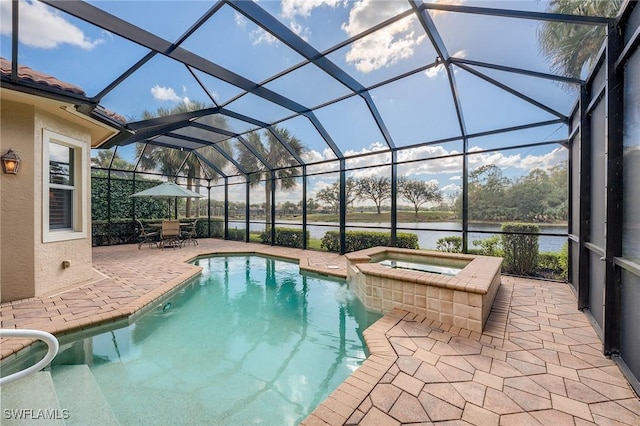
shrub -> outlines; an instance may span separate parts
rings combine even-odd
[[[501,244],[501,240],[502,240],[500,235],[495,235],[491,237],[483,240],[475,240],[471,243],[476,247],[480,246],[480,249],[475,250],[481,255],[488,256],[503,257],[504,254],[502,248]]]
[[[245,241],[245,229],[240,229],[235,228],[231,229],[228,229],[228,238],[229,240],[238,241]]]
[[[565,280],[568,278],[568,243],[565,243],[560,252],[543,252],[539,254],[538,261],[538,269],[552,273],[557,278]]]
[[[501,241],[503,249],[503,267],[506,272],[521,275],[532,275],[537,267],[538,259],[538,235],[526,235],[517,233],[539,233],[539,226],[534,224],[510,223],[506,223],[502,225],[502,231],[510,234],[505,234],[501,235]]]
[[[110,222],[105,220],[94,220],[91,225],[92,229],[92,246],[103,246],[125,244],[131,243],[136,241],[137,233],[138,231],[135,223],[130,220],[114,220]],[[150,222],[148,221],[143,221],[143,223]]]
[[[436,249],[437,251],[453,253],[462,253],[462,237],[458,236],[448,236],[438,239],[437,242]]]
[[[345,233],[346,247],[345,252],[351,252],[361,250],[372,247],[381,246],[391,246],[391,234],[383,232],[363,231],[348,231]],[[340,252],[340,235],[338,231],[329,231],[323,236],[320,247],[332,252]],[[410,233],[397,233],[396,243],[396,247],[405,248],[418,249],[418,238],[416,234]]]
[[[209,237],[209,222],[211,223],[211,233],[210,237],[215,238],[224,238],[224,222],[218,219],[213,219],[209,221],[206,219],[198,219],[198,222],[196,226],[196,233],[198,238],[205,237],[203,238]]]
[[[303,233],[301,229],[291,228],[281,228],[275,227],[275,245],[288,247],[301,248],[303,247]],[[260,234],[260,239],[263,244],[271,244],[271,229],[268,228]],[[309,242],[310,236],[309,230],[308,232],[307,230],[306,237],[307,244]]]

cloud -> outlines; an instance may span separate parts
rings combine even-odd
[[[281,15],[283,18],[292,19],[298,16],[306,17],[310,15],[311,11],[316,8],[324,6],[335,8],[342,4],[346,4],[346,0],[282,0],[281,5]]]
[[[21,0],[19,4],[19,14],[20,42],[30,47],[46,49],[56,48],[63,44],[67,44],[87,50],[91,50],[105,41],[102,39],[90,40],[81,29],[64,19],[60,13],[39,2],[29,2]],[[11,18],[11,1],[0,1],[0,34],[10,36],[12,31]]]
[[[314,150],[307,150],[302,153],[301,157],[306,163],[310,163],[317,162],[329,159],[336,159],[335,155],[330,148],[326,148],[321,152]]]
[[[483,153],[475,155],[471,155],[468,157],[470,170],[472,170],[483,165],[492,164],[503,169],[513,167],[524,168],[519,166],[519,163],[523,160],[520,154],[505,155],[501,152],[492,152],[490,153]]]
[[[244,16],[237,12],[235,12],[234,15],[234,23],[240,28],[245,29],[247,25],[247,20]]]
[[[454,184],[449,184],[440,188],[441,191],[443,192],[450,193],[454,193],[458,192],[462,190],[462,187],[458,185]]]
[[[249,37],[253,45],[258,45],[263,43],[268,44],[274,44],[278,42],[276,38],[266,31],[260,27],[257,27],[250,31],[249,32]],[[248,25],[248,20],[244,16],[237,12],[234,15],[234,22],[240,29],[246,30]]]
[[[441,3],[448,5],[452,5],[457,6],[463,5],[468,0],[430,0],[429,2],[434,4]],[[449,12],[431,9],[428,9],[431,16],[435,21],[439,16],[440,16],[445,14]]]
[[[559,147],[548,153],[538,156],[531,155],[526,157],[521,161],[520,168],[529,170],[536,169],[542,169],[546,170],[558,165],[567,160],[567,149]]]
[[[437,65],[437,66],[429,68],[428,69],[424,71],[424,73],[428,78],[433,79],[434,79],[444,72],[444,65],[442,64]]]
[[[360,151],[352,150],[347,150],[343,153],[346,157],[353,156],[361,154],[373,152],[377,151],[386,150],[387,148],[386,144],[384,144],[380,142],[374,142],[369,145],[369,147],[365,147],[359,150]]]
[[[294,18],[299,17],[305,18],[309,17],[314,9],[322,7],[336,8],[340,6],[345,6],[348,4],[348,0],[282,0],[280,16],[284,22],[289,21],[289,28],[297,35],[305,41],[308,42],[311,35],[311,29],[300,23]]]
[[[297,35],[305,41],[308,42],[310,37],[311,33],[310,29],[308,27],[304,27],[300,24],[295,21],[291,21],[289,24],[290,29]]]
[[[445,72],[444,64],[440,63],[440,64],[434,67],[429,68],[423,72],[428,78],[433,79],[437,78],[437,77]],[[450,57],[461,59],[467,57],[467,50],[460,50],[456,52]],[[458,68],[453,68],[455,74],[458,72]]]
[[[346,61],[353,64],[359,72],[366,73],[395,64],[403,59],[410,58],[414,53],[414,49],[424,41],[426,36],[421,28],[417,23],[415,19],[405,18],[386,27],[353,43],[346,55]],[[360,0],[351,9],[348,22],[342,25],[342,29],[351,37],[364,31],[379,23],[400,13],[407,9],[409,5],[402,2],[376,2],[372,0]]]
[[[398,175],[428,181],[439,182],[443,191],[455,192],[460,190],[460,185],[454,182],[463,180],[461,174],[463,165],[462,156],[454,156],[460,152],[453,150],[448,151],[445,147],[432,145],[398,151],[398,161],[405,164],[398,164]],[[486,164],[493,164],[503,170],[512,169],[518,169],[525,173],[537,168],[547,169],[556,166],[567,159],[567,152],[565,148],[559,147],[545,154],[539,155],[506,154],[502,152],[477,153],[468,157],[470,171]],[[390,175],[389,152],[381,152],[380,154],[348,159],[347,164],[348,169],[357,168],[347,175],[357,177]],[[303,159],[310,163],[335,158],[331,150],[327,149],[322,152],[311,150],[303,153]],[[345,152],[345,156],[354,156],[387,149],[380,143],[376,142],[357,151],[351,150]],[[310,173],[319,173],[337,170],[337,161],[309,166]],[[337,176],[332,174],[331,178],[326,177],[330,183],[336,180]],[[469,151],[479,151],[479,147],[472,147]],[[434,160],[428,160],[436,157],[441,157]]]
[[[249,35],[253,45],[258,45],[264,43],[269,45],[278,43],[278,39],[263,29],[259,27],[251,31]]]
[[[188,106],[191,102],[187,96],[182,97],[178,96],[173,88],[163,87],[156,85],[151,88],[151,93],[154,99],[161,101],[167,101],[177,103],[183,103]],[[183,87],[183,91],[187,91]]]

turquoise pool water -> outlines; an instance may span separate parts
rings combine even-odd
[[[377,263],[390,268],[412,270],[423,272],[429,272],[444,275],[455,276],[463,269],[459,267],[443,265],[447,261],[438,260],[438,263],[434,262],[430,262],[427,260],[420,262],[416,262],[386,259]]]
[[[300,274],[297,264],[265,257],[235,256],[202,258],[194,262],[203,268],[202,275],[189,284],[174,297],[131,326],[85,339],[67,347],[57,358],[58,363],[72,363],[70,359],[84,358],[120,424],[221,424],[240,425],[259,424],[276,425],[295,424],[301,421],[355,369],[365,360],[366,351],[361,332],[381,316],[366,312],[360,302],[348,292],[344,281]]]

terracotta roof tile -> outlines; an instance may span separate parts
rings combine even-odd
[[[97,110],[98,110],[104,115],[115,121],[116,121],[122,124],[126,124],[127,123],[127,119],[123,116],[119,114],[104,108],[103,107],[98,105]]]
[[[18,71],[18,78],[23,81],[49,87],[79,95],[86,96],[86,93],[79,87],[69,83],[60,80],[56,78],[32,69],[26,66],[19,66]],[[98,105],[97,110],[103,115],[122,124],[126,124],[127,120],[123,116]],[[11,77],[11,62],[5,59],[0,57],[0,74]]]
[[[79,87],[43,73],[34,70],[26,66],[18,66],[18,78],[21,80],[50,87],[79,95],[86,96],[85,92]],[[3,58],[0,58],[0,71],[3,76],[11,76],[11,62]]]

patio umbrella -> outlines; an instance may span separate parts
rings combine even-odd
[[[166,182],[156,186],[130,195],[130,197],[139,197],[158,198],[160,199],[165,198],[169,200],[169,216],[171,216],[170,211],[170,199],[179,197],[184,198],[202,198],[203,195],[193,191],[183,188],[172,182]]]

